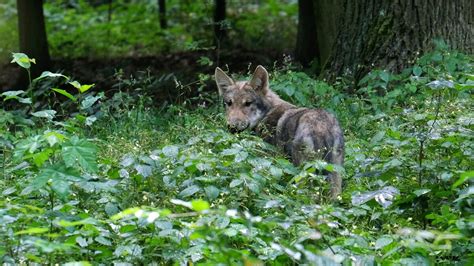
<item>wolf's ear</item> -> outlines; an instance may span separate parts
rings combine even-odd
[[[265,95],[269,89],[269,77],[268,73],[264,67],[260,65],[256,67],[256,69],[249,84],[258,92],[259,92]]]
[[[219,95],[221,95],[222,96],[229,86],[234,85],[234,81],[221,69],[218,67],[216,67],[215,72],[215,78],[219,93]]]

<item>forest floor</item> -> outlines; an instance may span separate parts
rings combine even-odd
[[[234,72],[247,72],[249,66],[248,62],[258,62],[263,65],[269,65],[283,60],[282,55],[273,51],[252,51],[240,49],[235,49],[228,51],[221,51],[218,57],[215,51],[199,51],[179,52],[153,56],[135,56],[104,58],[91,58],[87,57],[77,58],[53,58],[51,70],[56,72],[65,73],[70,76],[85,83],[95,84],[95,88],[101,91],[107,91],[116,85],[117,80],[115,76],[119,73],[124,78],[139,75],[145,72],[152,76],[156,76],[173,74],[180,82],[187,83],[195,81],[199,73],[205,73],[212,74],[214,70],[212,64],[199,63],[203,58],[207,59],[211,58],[219,60],[221,66],[227,66]],[[0,66],[0,91],[4,91],[14,89],[21,89],[18,83],[22,69],[19,69],[15,64],[5,63]]]
[[[344,170],[315,159],[295,168],[281,151],[250,132],[231,134],[225,128],[224,109],[212,78],[214,64],[205,61],[213,55],[194,53],[158,57],[99,60],[82,59],[54,61],[68,78],[56,73],[50,73],[32,84],[30,91],[9,91],[2,95],[2,100],[17,104],[0,108],[0,216],[0,255],[3,263],[34,262],[41,264],[56,264],[70,262],[76,265],[127,263],[131,265],[155,262],[164,264],[243,265],[285,265],[298,264],[321,265],[452,265],[473,265],[473,187],[474,123],[472,93],[474,87],[473,58],[453,51],[437,50],[425,55],[403,73],[399,74],[374,69],[361,83],[357,94],[348,94],[342,77],[332,84],[313,78],[290,65],[268,62],[271,79],[271,88],[284,99],[299,106],[325,109],[335,114],[344,130],[345,146]],[[230,73],[246,73],[256,68],[245,63],[257,55],[240,52],[222,54],[220,61],[229,64]],[[340,171],[346,185],[336,203],[328,200],[329,186],[321,171]],[[176,97],[183,93],[185,101],[155,101],[156,90]],[[184,93],[202,90],[198,98],[191,99]],[[96,83],[96,91],[88,90],[88,84]],[[100,90],[112,90],[104,96]]]

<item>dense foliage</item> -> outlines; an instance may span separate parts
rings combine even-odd
[[[440,42],[436,50],[421,57],[410,69],[398,74],[375,70],[362,80],[356,94],[349,94],[343,79],[332,86],[295,70],[290,61],[271,72],[272,88],[284,98],[300,105],[326,108],[337,114],[344,128],[347,145],[344,169],[338,169],[321,161],[314,161],[296,168],[275,148],[249,133],[234,135],[227,133],[220,103],[214,91],[188,100],[185,105],[157,105],[149,101],[148,93],[155,81],[117,80],[118,92],[107,96],[91,91],[92,85],[85,85],[62,74],[46,72],[39,77],[32,77],[31,85],[23,91],[7,91],[1,95],[5,104],[0,111],[0,192],[0,256],[3,263],[70,263],[87,265],[91,262],[108,264],[121,262],[134,264],[163,263],[214,265],[218,263],[251,265],[305,263],[317,265],[350,264],[470,264],[474,260],[473,161],[473,58],[448,49]],[[314,173],[318,169],[343,172],[345,187],[341,198],[335,203],[328,201],[325,177]],[[14,54],[13,62],[27,70],[35,61],[22,54]],[[127,91],[137,83],[141,89]],[[205,80],[210,77],[204,72],[200,77]]]
[[[148,56],[166,52],[208,50],[212,48],[214,40],[212,15],[214,1],[194,1],[166,0],[168,27],[164,29],[160,27],[156,0],[141,1],[115,0],[103,5],[91,5],[94,1],[77,0],[65,1],[46,1],[44,3],[49,48],[53,58]],[[226,24],[222,26],[228,30],[228,37],[233,40],[233,46],[251,50],[270,49],[281,52],[286,52],[294,45],[293,40],[296,34],[297,3],[291,0],[279,1],[274,0],[264,1],[257,6],[253,0],[240,1],[229,1]],[[11,51],[18,50],[17,13],[16,15],[15,0],[5,0],[5,3],[0,3],[0,35],[3,39],[0,48],[0,60],[8,58]]]

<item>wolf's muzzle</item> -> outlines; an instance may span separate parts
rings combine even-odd
[[[243,131],[248,128],[249,124],[248,122],[243,121],[239,121],[234,123],[229,123],[228,126],[228,130],[232,133],[238,133]]]

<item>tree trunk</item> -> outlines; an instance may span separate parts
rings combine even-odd
[[[344,75],[354,82],[354,85],[373,68],[382,68],[392,72],[399,72],[404,68],[412,64],[419,55],[432,47],[432,40],[436,38],[444,39],[451,47],[472,54],[474,45],[473,5],[472,0],[400,0],[396,1],[386,0],[368,0],[360,1],[342,0],[343,4],[342,22],[327,70],[328,77],[333,78],[337,76]]]
[[[37,63],[31,66],[31,73],[34,78],[39,75],[45,70],[49,69],[51,63],[49,52],[43,12],[43,0],[37,0],[33,1],[29,0],[17,0],[18,18],[20,46],[20,51],[26,54],[31,58],[35,58]]]
[[[226,18],[226,1],[224,0],[215,0],[214,17],[214,27],[215,39],[217,44],[225,37],[226,33],[224,22]]]
[[[158,0],[159,13],[159,17],[160,25],[161,29],[166,29],[167,27],[166,10],[166,0]]]
[[[324,67],[327,63],[332,51],[332,49],[336,40],[339,27],[339,23],[341,19],[342,7],[342,0],[314,0],[313,8],[315,16],[316,30],[318,37],[317,39],[321,65],[324,69]]]
[[[316,29],[316,25],[315,12],[313,5],[313,0],[298,0],[298,26],[297,39],[295,53],[295,59],[300,62],[304,66],[309,66],[312,61],[316,60],[320,63],[320,51],[318,41],[318,33]]]

